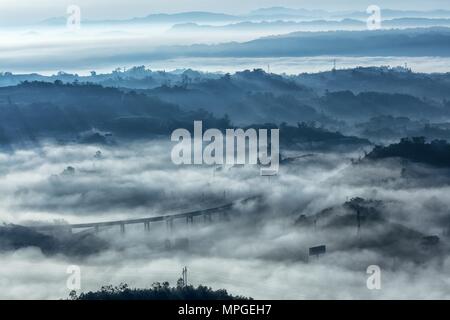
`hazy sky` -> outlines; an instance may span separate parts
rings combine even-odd
[[[260,7],[285,6],[296,8],[315,8],[329,10],[365,10],[369,4],[375,4],[383,8],[418,10],[445,9],[450,9],[450,0],[395,0],[313,0],[229,0],[222,2],[215,0],[0,0],[0,24],[35,22],[46,18],[65,15],[66,7],[71,4],[79,5],[82,9],[83,18],[93,19],[114,18],[125,18],[135,16],[143,16],[150,13],[171,12],[207,10],[208,11],[234,13],[243,13]]]

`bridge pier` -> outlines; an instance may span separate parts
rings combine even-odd
[[[171,218],[167,219],[166,220],[166,227],[168,232],[172,232],[173,228],[173,219]]]
[[[220,214],[222,218],[222,220],[227,221],[231,220],[229,219],[229,215],[227,211],[225,211]]]
[[[99,227],[97,224],[95,227],[95,233],[98,233],[99,231]]]
[[[144,222],[144,230],[146,231],[150,231],[150,222],[146,221],[148,222]]]
[[[186,216],[186,224],[193,224],[193,218],[195,217],[191,216]]]
[[[123,224],[120,224],[120,230],[121,234],[125,234],[125,224],[121,223]]]
[[[208,222],[210,223],[212,221],[212,217],[211,214],[207,213],[209,214],[204,214],[203,217],[205,223]]]

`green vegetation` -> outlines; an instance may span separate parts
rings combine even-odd
[[[183,286],[181,278],[178,282],[176,287],[170,287],[169,281],[161,283],[157,282],[152,285],[152,288],[146,289],[131,288],[126,284],[121,284],[118,286],[104,286],[98,291],[93,292],[91,291],[77,295],[75,291],[70,292],[70,299],[77,300],[247,300],[252,299],[247,297],[230,295],[225,289],[213,290],[212,288],[200,285],[197,287],[191,286],[193,285]]]
[[[403,138],[399,143],[390,145],[385,147],[379,146],[375,147],[366,157],[368,159],[372,159],[374,160],[379,159],[392,158],[396,157],[415,162],[418,162],[438,167],[450,167],[450,144],[444,140],[434,140],[427,144],[425,137],[414,137],[412,138]]]

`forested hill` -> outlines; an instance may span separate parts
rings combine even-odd
[[[162,136],[168,139],[172,131],[178,128],[192,129],[195,120],[203,120],[203,129],[212,128],[224,129],[238,127],[225,115],[220,117],[202,109],[187,109],[174,103],[164,101],[158,97],[128,90],[122,91],[116,88],[106,88],[99,85],[74,83],[66,85],[58,80],[54,83],[42,82],[25,82],[17,86],[0,88],[0,143],[2,147],[14,145],[28,146],[36,144],[45,139],[61,142],[106,143],[119,139],[145,139]],[[314,145],[321,147],[332,148],[338,146],[354,146],[370,144],[368,140],[345,136],[304,122],[300,113],[291,119],[298,119],[302,125],[295,126],[284,124],[275,121],[267,126],[280,129],[282,146],[290,147]],[[258,106],[264,111],[265,103],[262,95]],[[280,106],[274,105],[270,112],[276,113]],[[254,124],[255,129],[264,125]]]
[[[379,146],[374,148],[366,157],[366,159],[373,160],[377,160],[391,158],[398,158],[430,165],[440,167],[450,168],[450,144],[443,140],[434,140],[430,142],[426,142],[425,138],[421,137],[416,137],[412,138],[403,138],[400,142],[383,147]]]
[[[29,143],[35,142],[42,138],[51,138],[55,140],[66,140],[75,139],[81,133],[92,130],[111,132],[117,136],[135,138],[145,138],[160,134],[166,134],[175,128],[191,126],[194,120],[203,120],[205,126],[221,128],[229,126],[228,120],[216,118],[204,111],[183,111],[176,105],[162,101],[157,98],[135,93],[134,91],[124,92],[114,88],[105,88],[99,85],[85,84],[71,84],[35,82],[26,82],[17,86],[0,88],[0,111],[2,115],[0,119],[0,143],[4,144],[20,142]]]

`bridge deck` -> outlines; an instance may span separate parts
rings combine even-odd
[[[69,228],[73,229],[105,227],[109,226],[134,224],[156,222],[165,221],[189,217],[199,216],[206,215],[215,214],[231,209],[236,203],[241,202],[245,202],[256,197],[253,197],[229,203],[221,206],[193,211],[181,213],[165,215],[150,217],[134,219],[118,220],[112,221],[96,222],[88,223],[70,224],[52,225],[32,226],[31,228],[40,230],[60,228]]]

